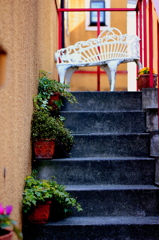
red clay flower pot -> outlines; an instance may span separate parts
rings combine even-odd
[[[149,85],[150,79],[150,75],[148,74],[142,74],[144,75],[140,75],[137,81],[138,89],[141,90],[143,89],[141,88],[148,88],[151,86]],[[158,75],[157,74],[153,74],[153,87],[155,88],[157,84],[157,77]]]
[[[49,218],[50,212],[51,201],[46,201],[48,202],[40,202],[32,209],[28,215],[28,217],[27,217],[29,222],[35,224],[45,224],[47,223]]]
[[[55,141],[51,140],[38,140],[40,141],[36,141],[32,144],[35,144],[33,145],[34,149],[34,154],[36,159],[52,159],[53,155],[54,157],[55,151]]]
[[[2,229],[0,229],[0,240],[12,240],[13,232],[8,230]]]
[[[59,101],[61,96],[60,93],[54,93],[54,95],[51,95],[50,100],[49,98],[48,105],[53,107],[51,108],[54,110],[56,110],[58,107],[55,102],[55,101]]]

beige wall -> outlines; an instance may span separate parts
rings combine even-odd
[[[39,69],[43,69],[47,71],[51,71],[53,78],[57,79],[57,73],[53,58],[53,54],[57,49],[57,18],[55,5],[55,1],[49,0],[0,0],[0,49],[6,52],[7,65],[6,72],[6,80],[4,85],[0,87],[0,201],[4,206],[12,204],[13,208],[12,218],[17,221],[20,226],[21,219],[21,204],[18,203],[21,201],[24,181],[24,177],[31,172],[31,154],[30,127],[31,117],[33,108],[32,103],[32,96],[37,93],[37,81]],[[0,69],[4,68],[2,61],[0,61]]]
[[[69,14],[69,21],[70,41],[70,45],[75,43],[79,41],[84,41],[97,36],[97,35],[96,31],[89,31],[85,30],[85,13],[83,12],[72,12],[70,13]],[[74,91],[96,91],[97,89],[97,78],[96,74],[82,74],[74,73],[71,79],[71,90]],[[127,25],[127,13],[125,12],[111,12],[110,26],[113,27],[119,28],[124,35],[126,33]],[[122,73],[118,73],[116,79],[116,90],[127,90],[127,74]],[[110,3],[112,8],[126,8],[127,4],[127,0],[111,0]],[[107,77],[106,74],[101,74],[101,91],[105,91],[109,90],[109,82]],[[85,0],[76,1],[72,0],[69,1],[70,5],[69,8],[84,8],[85,6]],[[127,71],[127,67],[126,64],[121,64],[118,68],[119,71]],[[96,67],[91,67],[87,68],[80,68],[80,70],[83,70],[96,71]]]

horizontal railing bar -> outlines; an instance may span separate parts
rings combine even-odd
[[[136,11],[136,8],[79,8],[81,9],[75,8],[70,9],[66,8],[61,8],[57,10],[60,12],[78,12],[85,11],[83,12],[88,11]]]
[[[82,70],[78,70],[73,73],[88,73],[86,74],[90,73],[88,74],[93,73],[97,73],[97,71],[86,71]],[[127,74],[128,72],[129,71],[124,71],[120,70],[115,73],[123,74]],[[100,71],[100,73],[106,73],[104,71]]]

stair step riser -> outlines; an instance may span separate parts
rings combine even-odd
[[[145,126],[145,113],[143,112],[117,112],[113,113],[107,112],[80,112],[82,113],[74,112],[61,112],[61,115],[66,118],[65,122],[65,126],[71,129],[73,133],[134,133],[132,132],[137,133],[145,132],[146,127]]]
[[[106,135],[75,135],[74,140],[74,144],[70,152],[72,157],[149,157],[150,153],[150,147],[149,142],[150,144],[149,135],[147,134],[133,134],[131,135],[127,134],[123,135],[113,134],[108,135],[110,134]]]
[[[60,110],[71,111],[108,111],[129,110],[141,110],[142,106],[141,102],[142,100],[142,96],[141,92],[72,92],[73,94],[76,98],[78,102],[78,104],[70,104],[66,101],[64,101],[64,107]]]
[[[115,190],[111,189],[103,190],[90,190],[76,191],[72,190],[72,191],[68,190],[72,196],[76,196],[78,201],[81,205],[84,212],[76,213],[75,212],[76,216],[85,216],[89,217],[96,216],[140,216],[144,217],[149,216],[158,216],[158,208],[159,190],[151,190],[143,189],[137,188],[139,189]]]
[[[141,225],[127,224],[123,225],[118,224],[116,225],[112,224],[104,225],[98,225],[94,224],[96,225],[81,225],[83,226],[76,225],[64,226],[66,225],[60,226],[45,225],[37,226],[38,225],[32,226],[28,226],[30,227],[25,230],[25,236],[24,240],[79,240],[134,240],[158,240],[159,233],[159,229],[158,224],[154,225],[147,225],[149,224]]]
[[[66,117],[65,125],[75,133],[74,137],[75,143],[71,150],[72,159],[64,159],[66,156],[58,145],[58,154],[54,157],[62,159],[34,161],[32,167],[38,171],[38,178],[45,179],[49,179],[55,175],[57,182],[67,186],[66,190],[77,199],[82,206],[83,212],[79,213],[73,209],[73,216],[62,221],[58,221],[60,214],[60,209],[52,203],[49,223],[45,225],[28,225],[24,223],[23,227],[24,231],[24,240],[129,240],[159,240],[159,218],[152,217],[151,219],[147,216],[158,216],[159,196],[159,188],[149,185],[154,183],[154,172],[155,160],[148,159],[150,155],[150,141],[149,134],[138,134],[146,132],[145,115],[142,111],[142,92],[73,92],[79,103],[74,105],[69,103],[65,100],[64,105],[61,109],[60,115]],[[145,160],[135,158],[145,158]],[[57,222],[51,222],[56,220]]]
[[[38,178],[45,179],[51,179],[52,176],[55,176],[58,183],[65,185],[70,185],[83,184],[87,185],[92,184],[124,184],[129,185],[137,184],[135,185],[144,184],[153,184],[154,182],[155,160],[138,160],[140,159],[132,160],[102,160],[98,159],[94,160],[74,160],[69,160],[51,160],[53,161],[44,160],[40,161],[40,160],[34,162],[33,167],[35,169],[38,171]]]

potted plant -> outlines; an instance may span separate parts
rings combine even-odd
[[[137,79],[137,86],[139,90],[142,90],[142,88],[148,88],[151,86],[149,85],[150,79],[150,69],[147,67],[143,67],[145,68],[140,69],[139,73],[138,71],[139,77]],[[153,87],[155,88],[157,84],[157,76],[158,76],[154,71],[153,69]]]
[[[72,210],[71,209],[72,207],[76,209],[78,210],[76,211],[82,211],[81,205],[79,204],[75,198],[71,197],[69,193],[65,190],[65,186],[59,184],[54,180],[42,180],[36,179],[36,171],[33,171],[32,175],[27,176],[25,179],[25,185],[23,193],[22,206],[23,212],[28,215],[27,216],[28,221],[34,223],[47,223],[49,218],[50,204],[51,203],[55,201],[60,204],[63,210],[63,216],[66,217],[70,214]],[[44,206],[46,202],[49,206],[48,210],[44,210]]]
[[[64,118],[62,117],[52,117],[48,111],[44,110],[38,110],[40,111],[34,110],[31,125],[31,138],[32,138],[35,157],[38,159],[51,159],[53,156],[55,152],[55,144],[60,144],[60,145],[65,152],[68,152],[73,143],[73,138],[72,134],[70,130],[64,127],[64,123],[63,122]]]
[[[61,96],[66,98],[70,103],[77,103],[77,101],[73,94],[67,91],[67,89],[69,86],[70,85],[63,84],[57,81],[52,79],[49,77],[49,73],[43,70],[40,71],[40,72],[38,88],[38,94],[43,101],[48,101],[48,105],[52,107],[52,110],[60,109],[60,108],[62,105],[62,101]]]
[[[10,206],[3,207],[1,203],[0,205],[0,240],[11,240],[12,238],[13,232],[15,232],[18,238],[18,239],[22,239],[23,237],[22,238],[22,233],[20,231],[16,226],[16,222],[11,219],[10,216],[11,213],[13,208],[12,208],[11,204]],[[11,227],[11,231],[10,229]]]

